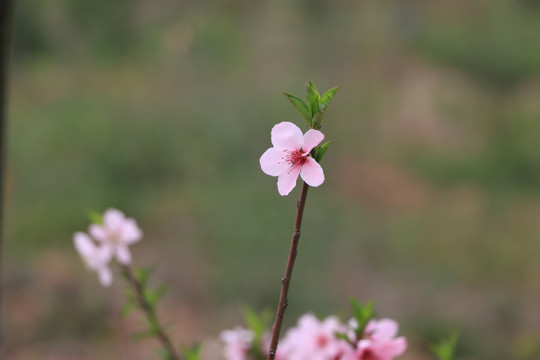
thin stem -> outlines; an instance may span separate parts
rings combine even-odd
[[[288,260],[284,276],[281,280],[281,291],[274,324],[272,330],[272,336],[267,360],[274,360],[278,344],[281,329],[284,316],[288,303],[287,297],[290,283],[297,253],[297,250],[301,233],[301,226],[305,204],[309,186],[304,181],[301,192],[300,197],[297,203],[297,209],[296,218]]]
[[[170,356],[172,360],[182,360],[172,343],[170,339],[160,324],[156,314],[155,313],[154,308],[146,299],[144,295],[144,290],[142,285],[133,274],[132,268],[126,265],[121,265],[123,273],[135,292],[136,297],[139,307],[146,315],[150,324],[154,328],[156,337]]]
[[[7,137],[5,134],[6,124],[5,115],[6,117],[7,91],[7,69],[9,61],[9,55],[12,23],[11,19],[12,7],[13,4],[11,0],[2,0],[0,3],[0,283],[1,285],[2,273],[1,269],[2,265],[2,240],[3,226],[2,222],[3,218],[4,188],[5,151],[6,147],[5,142]],[[2,322],[1,311],[0,314],[0,345],[2,342],[2,333],[1,328]],[[0,310],[1,308],[2,289],[0,286]]]

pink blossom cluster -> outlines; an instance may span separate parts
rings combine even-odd
[[[405,352],[407,345],[405,337],[396,337],[398,332],[398,325],[396,321],[390,319],[370,320],[366,326],[361,337],[357,338],[354,331],[357,326],[356,320],[352,320],[347,324],[343,324],[335,317],[331,316],[321,321],[312,314],[305,314],[300,318],[296,327],[289,329],[284,338],[280,341],[276,356],[276,360],[391,360]],[[251,330],[247,330],[237,326],[235,329],[222,332],[221,339],[224,343],[224,356],[226,360],[254,360],[253,346],[260,346],[264,348],[263,353],[267,353],[268,345],[268,336],[264,336],[260,344],[254,344],[255,335]]]
[[[103,216],[103,222],[100,224],[91,224],[89,228],[89,235],[82,232],[76,232],[74,235],[74,244],[76,249],[90,270],[95,271],[98,275],[100,281],[103,286],[109,286],[112,282],[113,278],[109,265],[113,258],[122,264],[127,265],[131,263],[131,255],[128,246],[140,240],[142,236],[142,232],[138,227],[134,219],[126,217],[121,211],[114,209],[108,209]]]

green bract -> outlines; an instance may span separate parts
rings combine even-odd
[[[284,94],[302,116],[309,128],[319,130],[322,125],[322,120],[327,107],[337,92],[338,87],[331,88],[321,96],[317,89],[312,81],[308,81],[306,85],[307,103],[299,97],[286,93]]]
[[[456,333],[453,333],[449,338],[443,340],[439,343],[432,346],[432,350],[438,358],[440,360],[453,360],[454,358],[455,349],[457,344],[458,337]]]

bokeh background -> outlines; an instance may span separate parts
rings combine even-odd
[[[142,328],[139,316],[120,317],[124,284],[118,277],[112,289],[101,288],[95,275],[86,271],[72,246],[72,233],[88,228],[87,211],[116,207],[138,220],[146,238],[133,248],[137,265],[155,265],[154,283],[168,282],[171,286],[159,309],[161,318],[174,322],[173,337],[184,344],[203,339],[206,359],[218,359],[218,332],[242,323],[244,308],[274,310],[286,261],[299,189],[286,198],[278,196],[275,179],[262,174],[257,159],[270,145],[270,128],[279,121],[303,122],[281,93],[285,91],[304,97],[303,84],[311,78],[322,91],[337,85],[341,87],[326,115],[323,131],[333,143],[323,162],[327,181],[309,194],[286,322],[291,327],[299,315],[310,310],[321,316],[335,313],[348,318],[348,299],[376,300],[378,315],[397,319],[411,346],[403,360],[432,359],[428,345],[453,331],[460,332],[460,359],[529,360],[540,359],[540,3],[535,0],[432,1],[274,0],[251,1],[93,0],[21,0],[16,3],[13,52],[10,76],[9,131],[4,267],[4,329],[7,345],[2,359],[153,359],[157,342],[133,342],[129,335]]]

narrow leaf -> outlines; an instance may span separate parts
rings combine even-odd
[[[167,285],[163,284],[159,286],[153,291],[149,291],[145,292],[146,299],[148,302],[152,307],[156,305],[165,293],[167,290]]]
[[[319,103],[320,95],[312,81],[310,80],[306,85],[307,98],[308,102],[312,117],[313,116],[319,112]]]
[[[91,222],[97,224],[101,224],[103,223],[103,219],[101,214],[93,210],[88,210],[87,212],[87,216],[90,221]]]
[[[357,322],[358,326],[355,332],[358,338],[362,336],[365,330],[365,328],[368,323],[375,315],[374,310],[374,303],[370,302],[364,306],[359,302],[355,299],[351,298],[350,302],[353,311],[353,315]]]
[[[350,342],[349,336],[346,333],[334,332],[334,336],[338,339],[341,339],[347,341],[345,342]]]
[[[247,309],[245,312],[245,316],[248,327],[255,333],[256,337],[261,337],[266,330],[268,326],[269,322],[271,318],[271,313],[267,311],[262,312],[260,315],[251,309]]]
[[[311,118],[312,120],[311,112],[307,104],[300,98],[290,94],[286,93],[283,93],[302,116],[307,123],[308,126],[311,127]]]
[[[432,346],[433,353],[437,356],[439,360],[453,360],[456,346],[457,345],[458,337],[456,333],[453,333],[448,339],[444,339],[439,343]]]
[[[131,336],[132,339],[137,341],[145,339],[151,337],[155,336],[157,333],[155,329],[151,328],[146,330],[138,332],[132,335]]]
[[[321,110],[314,115],[312,122],[312,127],[317,130],[319,130],[321,127],[323,117],[325,113],[325,110]]]
[[[140,267],[142,268],[139,268],[135,269],[134,275],[136,279],[141,285],[144,289],[146,287],[147,281],[150,275],[153,273],[154,269],[150,267],[144,268]]]
[[[199,354],[200,352],[201,344],[197,343],[188,347],[184,347],[182,350],[183,358],[186,360],[199,360]]]
[[[174,356],[168,350],[164,348],[159,348],[157,351],[159,357],[165,360],[174,360]]]
[[[326,152],[331,142],[330,140],[322,145],[319,146],[314,149],[314,153],[313,158],[319,163],[320,163]]]
[[[135,309],[137,304],[136,303],[135,301],[130,300],[122,307],[121,312],[120,311],[122,317],[126,317],[129,313]]]
[[[323,109],[327,109],[326,108],[329,104],[337,92],[339,88],[340,87],[334,87],[325,92],[321,97],[320,100],[321,107],[323,107]]]

